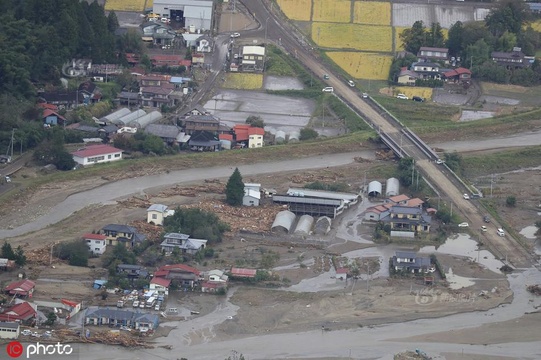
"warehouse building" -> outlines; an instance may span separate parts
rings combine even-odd
[[[180,23],[182,27],[187,28],[192,27],[201,31],[201,32],[209,30],[212,28],[213,20],[213,1],[199,0],[153,0],[153,13]]]

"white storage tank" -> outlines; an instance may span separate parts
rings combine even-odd
[[[378,196],[382,194],[382,184],[378,181],[373,181],[369,183],[368,188],[368,195],[371,196]]]
[[[290,230],[294,222],[296,217],[294,213],[288,210],[280,211],[276,216],[271,228],[271,231],[276,232],[289,233]]]
[[[275,143],[278,144],[284,143],[286,139],[286,134],[284,131],[278,130],[275,135]]]
[[[388,178],[386,182],[386,187],[385,196],[388,197],[395,196],[399,194],[399,180],[396,178]]]
[[[114,124],[122,126],[126,125],[139,118],[147,114],[146,113],[142,108],[131,113],[121,117],[118,119],[112,121]]]
[[[162,118],[162,114],[158,111],[153,111],[149,113],[131,122],[130,122],[129,126],[138,128],[143,129],[149,124],[153,123],[161,119]]]
[[[308,215],[302,215],[299,220],[295,229],[294,233],[296,234],[303,235],[307,235],[311,233],[311,230],[314,223],[314,219],[312,216]]]

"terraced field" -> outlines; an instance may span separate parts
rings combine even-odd
[[[357,1],[354,3],[354,7],[353,22],[356,23],[367,24],[391,26],[391,4],[387,2]]]
[[[313,12],[312,21],[317,22],[315,21],[329,22],[346,23],[350,22],[351,16],[351,0],[336,0],[332,1],[324,0],[313,0]]]

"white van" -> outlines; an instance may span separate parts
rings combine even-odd
[[[503,229],[499,228],[497,230],[497,234],[502,237],[505,236],[505,233]]]
[[[333,93],[334,90],[333,87],[326,87],[321,90],[324,92],[328,92]]]

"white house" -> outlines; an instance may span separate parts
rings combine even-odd
[[[122,150],[113,147],[109,145],[101,144],[97,145],[89,145],[76,151],[71,153],[75,162],[82,165],[92,165],[98,163],[102,163],[106,162],[122,160]]]
[[[227,283],[228,279],[228,277],[229,276],[225,275],[224,271],[218,270],[210,270],[208,273],[208,281],[211,282],[223,283]]]
[[[163,225],[164,220],[165,218],[174,214],[174,210],[169,210],[167,206],[166,205],[158,204],[152,204],[147,210],[147,222],[156,225]]]
[[[0,339],[17,339],[20,333],[20,327],[19,323],[15,322],[0,322]]]
[[[252,189],[245,189],[245,194],[243,198],[243,205],[246,206],[259,206],[260,199],[261,197],[261,193]]]
[[[87,245],[90,251],[95,255],[100,255],[104,253],[106,249],[106,247],[107,235],[97,234],[88,233],[83,235],[83,239]]]
[[[249,140],[248,138],[248,147],[251,148],[258,148],[263,147],[264,143],[263,139],[264,137],[265,132],[263,128],[252,127],[248,129]]]
[[[153,277],[153,278],[150,282],[149,286],[149,290],[152,291],[158,292],[160,294],[164,294],[168,297],[168,290],[171,283],[171,280],[160,277]]]
[[[168,233],[164,235],[164,241],[160,245],[162,250],[166,253],[172,253],[175,248],[178,248],[182,253],[195,254],[200,250],[205,248],[208,240],[200,239],[195,239],[189,238],[189,235],[180,233]]]

